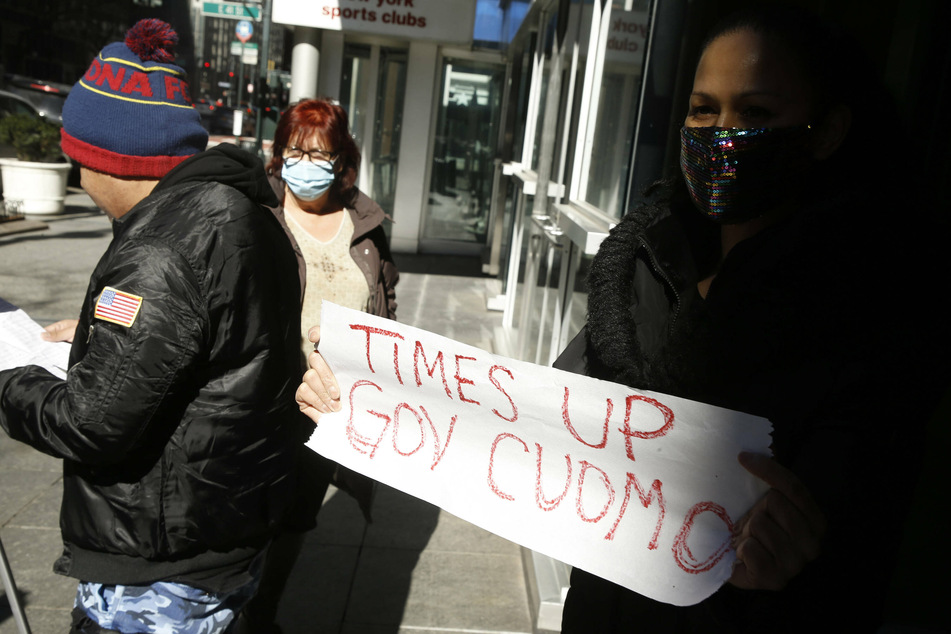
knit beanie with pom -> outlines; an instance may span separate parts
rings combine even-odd
[[[125,40],[107,45],[72,89],[63,106],[62,150],[71,158],[85,167],[118,177],[158,179],[184,160],[205,149],[208,138],[190,98],[184,70],[174,64],[173,47],[179,38],[170,25],[157,19],[146,19],[138,22],[128,31]]]

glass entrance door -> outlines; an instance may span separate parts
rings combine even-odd
[[[341,86],[341,104],[348,112],[351,130],[361,151],[362,157],[359,182],[359,187],[388,213],[394,215],[394,207],[407,67],[407,51],[373,45],[347,44]],[[388,230],[390,225],[386,222],[383,227]]]
[[[405,51],[381,48],[375,113],[373,144],[370,161],[371,198],[377,202],[385,211],[393,215],[396,190],[398,162],[407,69],[407,55]]]
[[[489,63],[445,58],[442,67],[442,79],[431,170],[429,201],[422,220],[421,241],[432,243],[440,242],[485,244],[488,230],[505,67]]]

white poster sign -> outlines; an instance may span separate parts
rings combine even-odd
[[[65,378],[67,373],[70,344],[62,342],[48,342],[40,337],[45,330],[22,310],[0,298],[0,370],[10,369],[27,365],[40,365],[59,378]]]
[[[476,0],[273,0],[272,20],[277,23],[351,32],[391,36],[401,38],[434,40],[447,43],[465,44],[472,41]]]
[[[628,387],[501,357],[421,330],[323,302],[320,349],[341,386],[343,411],[323,416],[307,446],[341,464],[436,505],[457,516],[505,538],[615,582],[654,599],[678,605],[691,605],[710,595],[729,578],[735,556],[730,546],[732,526],[768,488],[738,465],[737,456],[742,450],[769,454],[771,425],[764,419],[661,394],[636,391]]]

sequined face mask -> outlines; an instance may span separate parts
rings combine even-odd
[[[809,146],[813,133],[809,125],[781,128],[756,128],[682,127],[681,132],[681,169],[693,202],[705,215],[722,224],[735,224],[759,217],[796,194],[803,186],[813,163]]]

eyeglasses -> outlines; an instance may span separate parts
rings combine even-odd
[[[291,147],[286,150],[286,154],[283,159],[284,165],[290,167],[298,163],[306,157],[313,163],[324,162],[333,163],[338,155],[334,152],[320,149],[315,149],[306,151],[298,147]]]

